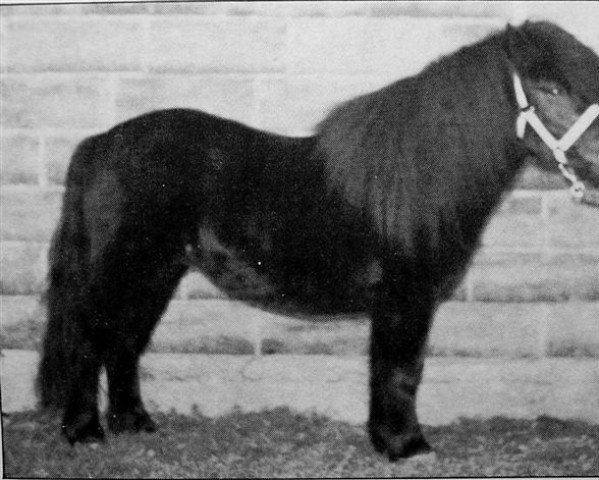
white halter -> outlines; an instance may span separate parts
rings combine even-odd
[[[559,141],[557,140],[547,128],[543,124],[535,112],[534,106],[530,105],[527,100],[521,81],[517,73],[513,72],[513,78],[515,94],[520,111],[516,124],[517,135],[520,139],[524,138],[525,130],[528,123],[543,141],[552,151],[558,163],[562,175],[572,183],[570,191],[573,197],[578,200],[582,200],[585,193],[585,186],[578,178],[575,173],[570,167],[565,153],[580,137],[590,126],[599,115],[599,104],[592,104],[587,109],[570,128]]]

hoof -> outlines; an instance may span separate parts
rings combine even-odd
[[[421,459],[434,455],[433,451],[431,447],[420,432],[414,433],[395,434],[391,433],[387,427],[379,427],[370,431],[372,443],[375,449],[380,453],[388,456],[389,460],[393,462],[397,461],[403,458],[414,457]]]
[[[418,465],[422,465],[431,464],[437,461],[437,455],[433,449],[427,453],[420,453],[405,459],[405,462],[409,462],[411,464]]]
[[[96,418],[93,420],[86,423],[63,424],[61,427],[62,433],[70,444],[73,445],[78,442],[81,443],[92,443],[104,441],[105,437],[104,430]]]
[[[115,434],[127,432],[137,433],[138,432],[154,432],[157,430],[157,426],[146,411],[142,409],[138,411],[117,413],[113,412],[107,415],[107,421],[109,430]]]

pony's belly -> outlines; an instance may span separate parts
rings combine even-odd
[[[262,299],[266,302],[269,298],[277,295],[277,289],[275,283],[271,277],[265,270],[265,263],[261,260],[250,260],[239,254],[235,249],[223,244],[213,232],[199,230],[200,234],[198,244],[188,249],[188,259],[190,263],[201,271],[220,289],[233,298],[247,300],[257,300]]]
[[[367,285],[360,286],[356,285],[338,284],[334,291],[329,291],[328,283],[312,278],[294,278],[290,281],[286,282],[245,262],[235,259],[230,259],[218,267],[212,262],[194,262],[197,267],[221,290],[233,299],[244,301],[252,305],[275,312],[289,314],[323,314],[346,313],[368,310],[372,289]]]
[[[374,288],[380,279],[378,263],[372,263],[341,274],[338,271],[332,279],[333,273],[325,270],[294,268],[292,262],[279,262],[268,252],[261,251],[257,254],[251,255],[245,250],[225,245],[211,232],[201,231],[198,245],[191,248],[189,258],[190,262],[201,271],[221,290],[231,298],[244,301],[268,310],[291,314],[304,314],[347,313],[369,310]]]

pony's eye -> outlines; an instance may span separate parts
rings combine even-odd
[[[541,90],[546,93],[551,95],[556,96],[560,95],[562,93],[562,89],[559,87],[555,85],[547,85],[541,87]]]

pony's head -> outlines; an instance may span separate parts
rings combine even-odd
[[[542,167],[552,170],[559,169],[575,186],[577,178],[599,188],[599,57],[568,33],[553,24],[528,22],[519,28],[508,28],[506,36],[506,47],[510,61],[513,65],[513,87],[520,111],[517,124],[518,135]]]

